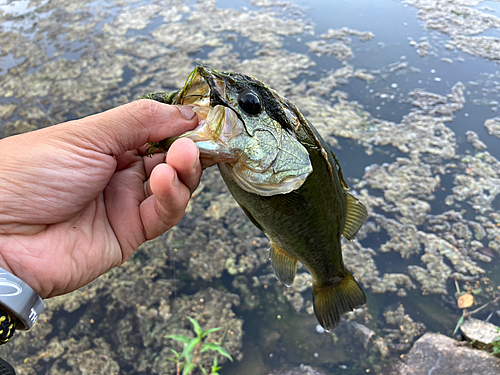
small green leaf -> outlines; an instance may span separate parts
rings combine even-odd
[[[192,363],[190,363],[186,365],[183,370],[182,375],[190,375],[196,366]]]
[[[202,371],[204,375],[207,375],[207,371],[200,365],[199,367]]]
[[[171,334],[173,335],[167,335],[163,337],[167,338],[182,342],[186,344],[190,342],[191,340],[192,339],[188,337],[183,335]]]
[[[222,329],[222,327],[218,327],[216,328],[212,328],[207,330],[202,333],[201,337],[204,338],[209,334],[213,332],[214,332],[218,331]]]
[[[202,353],[207,351],[210,350],[216,351],[221,347],[220,344],[216,343],[203,343],[201,351]]]
[[[207,344],[203,344],[201,351],[202,352],[206,352],[204,351],[210,350],[218,352],[222,355],[226,357],[232,362],[233,360],[229,353],[221,346],[217,343],[205,343]]]
[[[198,337],[202,337],[201,336],[203,332],[198,322],[194,319],[188,316],[187,317],[191,322],[193,326],[193,328]]]
[[[218,371],[216,370],[218,363],[218,361],[216,356],[215,355],[213,362],[213,368],[214,368],[216,369],[211,371]]]
[[[201,339],[197,337],[195,338],[193,338],[185,347],[181,355],[181,357],[185,357],[190,354],[193,349],[201,342]]]
[[[464,316],[462,315],[457,324],[453,333],[454,336],[455,334],[463,323],[464,321]]]

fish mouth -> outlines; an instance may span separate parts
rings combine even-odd
[[[199,66],[189,76],[184,87],[173,100],[173,104],[180,105],[189,105],[199,118],[198,127],[177,137],[167,139],[167,147],[177,139],[182,138],[188,138],[195,142],[200,152],[200,157],[223,163],[230,163],[235,162],[242,156],[242,149],[232,147],[229,141],[241,135],[246,132],[244,122],[238,114],[225,99],[227,87],[225,81],[210,68],[203,66]]]

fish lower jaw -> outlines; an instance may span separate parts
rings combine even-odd
[[[238,142],[232,141],[244,133],[244,128],[238,118],[231,109],[219,105],[209,109],[205,107],[194,106],[193,109],[199,116],[199,121],[198,125],[195,129],[180,136],[191,139],[197,146],[200,151],[201,157],[212,160],[218,163],[234,163],[238,161],[242,155],[242,151],[238,146]]]

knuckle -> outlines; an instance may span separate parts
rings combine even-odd
[[[160,103],[156,101],[148,99],[142,99],[137,101],[143,115],[152,119],[156,118],[159,108]]]
[[[126,108],[129,114],[136,120],[138,124],[147,129],[149,123],[153,123],[157,116],[159,109],[159,103],[152,100],[146,99],[142,99],[129,103]]]

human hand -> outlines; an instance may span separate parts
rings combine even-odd
[[[170,106],[149,100],[140,100],[105,112],[74,121],[0,140],[0,266],[19,277],[29,285],[43,298],[64,294],[85,285],[110,269],[123,263],[143,243],[160,235],[176,224],[182,217],[191,194],[198,186],[202,171],[197,148],[190,139],[178,139],[171,147],[166,155],[158,154],[151,157],[145,156],[146,144],[179,135],[196,127],[198,117],[187,107]]]

